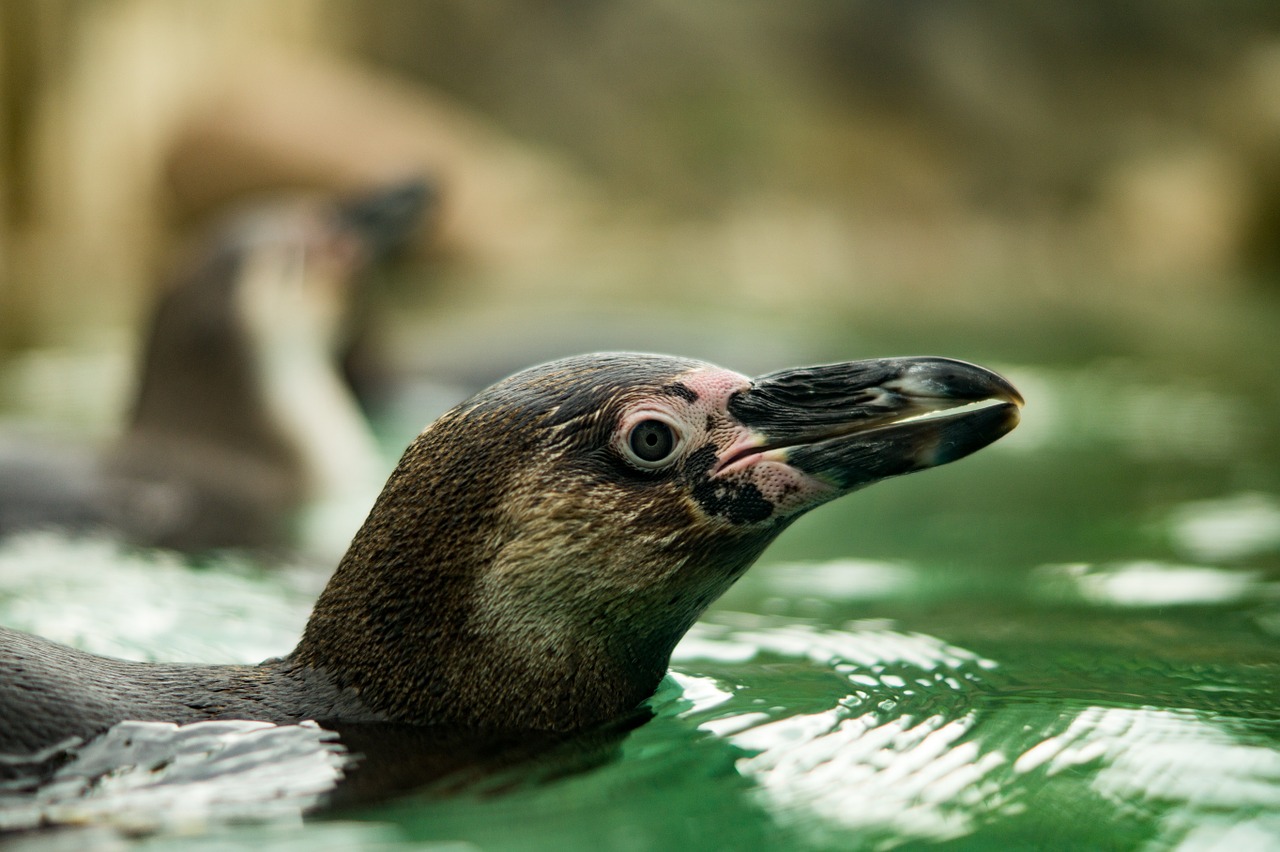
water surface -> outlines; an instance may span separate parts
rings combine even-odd
[[[318,728],[244,725],[135,728],[99,750],[160,748],[136,758],[137,769],[105,776],[94,754],[80,753],[40,801],[13,790],[6,808],[80,826],[74,834],[26,837],[30,844],[110,840],[123,846],[207,849],[242,843],[268,848],[594,849],[1165,848],[1271,849],[1280,845],[1280,393],[1275,307],[1264,304],[1247,316],[1218,316],[1208,339],[1185,341],[1174,331],[1109,349],[1044,339],[998,350],[996,361],[1028,398],[1024,424],[1006,440],[955,465],[881,485],[818,510],[796,524],[682,642],[646,724],[611,739],[551,746],[526,761],[440,788],[414,789],[305,820],[350,757]],[[290,649],[325,571],[304,565],[278,572],[235,559],[193,566],[174,557],[43,533],[0,545],[0,622],[103,653],[139,658],[251,662]],[[945,341],[925,348],[890,343],[830,358],[929,350],[967,356]]]

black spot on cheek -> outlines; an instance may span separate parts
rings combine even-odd
[[[721,516],[736,524],[758,523],[767,519],[773,514],[774,506],[753,483],[727,480],[713,480],[708,474],[716,459],[715,445],[707,444],[690,455],[686,463],[686,480],[693,497],[707,514]]]
[[[717,456],[714,444],[708,443],[689,454],[684,466],[686,480],[691,486],[699,481],[707,479],[707,475],[716,462]]]
[[[715,427],[715,421],[713,415],[707,415],[705,428],[707,432],[713,431]]]

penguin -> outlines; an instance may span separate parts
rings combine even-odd
[[[934,356],[865,360],[787,370],[753,378],[699,361],[656,355],[605,353],[555,361],[517,373],[461,403],[428,426],[407,448],[315,605],[294,651],[253,666],[129,662],[92,655],[13,630],[0,629],[0,753],[32,753],[73,736],[87,739],[123,720],[186,722],[223,718],[330,724],[391,723],[498,731],[582,732],[630,713],[654,692],[682,635],[792,521],[814,507],[884,479],[949,463],[983,448],[1015,428],[1023,399],[1002,376],[972,364]]]
[[[283,549],[295,543],[298,513],[305,506],[366,489],[372,497],[386,470],[362,409],[341,371],[364,278],[369,268],[405,242],[433,199],[425,181],[404,181],[341,202],[305,196],[252,207],[235,214],[180,265],[157,299],[142,348],[134,399],[120,438],[87,465],[62,456],[44,460],[29,452],[0,450],[0,533],[38,526],[112,530],[135,544],[195,552],[218,548]]]

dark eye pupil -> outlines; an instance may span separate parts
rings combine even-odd
[[[646,420],[635,426],[630,436],[630,447],[637,457],[648,462],[657,462],[669,456],[675,446],[675,438],[670,427],[666,423],[656,420]]]

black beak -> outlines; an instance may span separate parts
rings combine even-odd
[[[879,480],[955,461],[992,443],[1016,427],[1023,398],[1004,377],[975,365],[947,358],[921,357],[859,361],[790,370],[763,376],[729,402],[729,413],[762,437],[766,449],[785,450],[787,463],[845,493]]]
[[[438,192],[432,184],[421,178],[388,186],[370,193],[349,199],[339,205],[338,216],[341,223],[358,235],[366,247],[371,261],[377,261],[393,253],[404,245],[428,210],[439,204]]]

